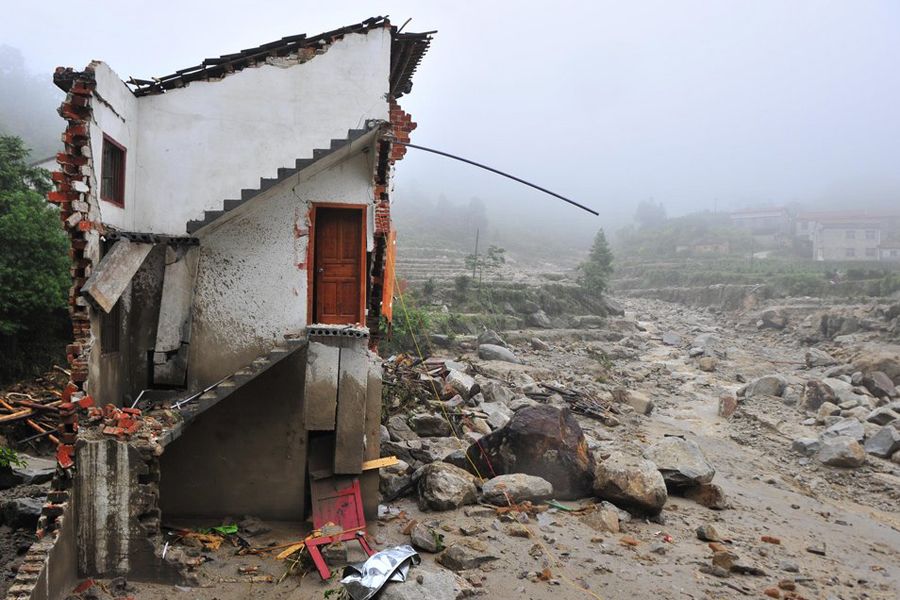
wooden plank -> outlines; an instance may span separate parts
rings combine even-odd
[[[340,349],[340,368],[338,392],[334,470],[335,474],[361,474],[365,443],[364,441],[369,360],[364,340],[359,340],[353,347],[344,347]]]
[[[110,312],[154,246],[154,244],[132,242],[126,239],[120,239],[113,245],[111,250],[102,258],[82,288],[81,293],[90,296],[103,311]]]
[[[362,463],[362,470],[366,471],[374,469],[379,469],[385,467],[394,465],[399,463],[399,459],[394,456],[387,457],[370,460],[367,460]]]
[[[306,430],[311,431],[323,430],[332,432],[335,428],[335,423],[338,395],[338,368],[340,357],[340,349],[336,347],[317,342],[308,343],[305,384],[304,389],[304,425]]]

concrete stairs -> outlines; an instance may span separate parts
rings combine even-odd
[[[348,137],[340,139],[332,139],[328,149],[314,149],[312,158],[304,158],[296,160],[294,167],[279,168],[275,178],[261,178],[258,189],[242,189],[240,199],[225,199],[221,210],[206,210],[202,219],[189,221],[186,226],[187,233],[191,235],[216,221],[228,213],[236,209],[257,196],[303,170],[310,167],[325,157],[340,149],[345,147],[368,132],[365,128],[348,130]]]
[[[254,360],[248,365],[200,392],[196,392],[179,400],[173,400],[172,407],[182,414],[183,421],[171,429],[164,432],[157,440],[163,447],[181,436],[184,429],[198,416],[227,398],[243,386],[251,382],[305,346],[307,342],[304,338],[296,340],[285,340],[284,345],[277,346],[268,353]]]

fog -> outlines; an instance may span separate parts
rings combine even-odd
[[[638,201],[651,199],[664,205],[669,215],[790,203],[811,207],[900,205],[900,4],[893,2],[760,1],[750,2],[418,2],[321,2],[258,0],[254,3],[109,1],[78,5],[53,0],[7,7],[0,28],[0,42],[22,52],[25,71],[49,80],[55,65],[83,67],[92,59],[104,59],[124,78],[159,75],[197,64],[199,60],[301,32],[316,33],[385,13],[410,31],[439,30],[402,105],[419,123],[413,142],[474,159],[525,178],[599,210],[598,218],[509,180],[412,149],[398,167],[395,211],[400,221],[434,206],[442,194],[463,211],[474,196],[484,202],[492,230],[585,245],[598,226],[613,230],[629,222]],[[23,111],[3,111],[0,127],[19,132]],[[34,119],[59,118],[43,104],[30,101]],[[17,90],[4,83],[2,107],[17,103]]]

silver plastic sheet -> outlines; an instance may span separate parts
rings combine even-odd
[[[341,583],[347,591],[353,600],[368,600],[377,594],[388,581],[394,581],[401,582],[405,581],[411,564],[417,565],[422,561],[417,552],[409,545],[402,545],[386,549],[372,555],[364,562],[346,566]]]

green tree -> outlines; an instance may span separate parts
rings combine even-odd
[[[601,228],[595,237],[588,259],[579,266],[580,273],[578,279],[578,284],[587,291],[598,294],[602,293],[607,287],[608,280],[613,271],[612,263],[613,257],[603,230]]]
[[[57,356],[66,342],[59,338],[60,317],[65,313],[67,289],[70,284],[67,239],[60,225],[57,209],[47,203],[43,195],[51,188],[48,173],[44,170],[29,167],[26,162],[28,151],[19,138],[0,135],[0,238],[4,244],[0,257],[0,349],[4,355],[4,364],[0,364],[0,380],[40,367],[35,362],[48,361],[50,354]]]

